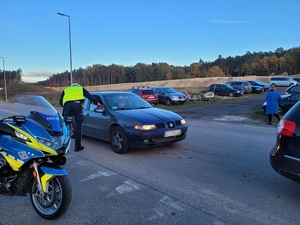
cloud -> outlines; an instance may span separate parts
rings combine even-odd
[[[28,71],[30,72],[26,72],[25,76],[36,77],[48,77],[54,74],[54,72],[50,71]]]
[[[28,82],[33,82],[42,81],[46,80],[55,73],[51,71],[30,71],[23,73],[22,78],[23,81]]]
[[[225,24],[248,24],[251,22],[236,20],[211,20],[210,23]]]

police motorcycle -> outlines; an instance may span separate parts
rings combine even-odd
[[[8,117],[0,120],[0,194],[10,195],[25,196],[29,193],[32,205],[35,211],[42,217],[50,220],[58,218],[66,212],[71,202],[72,194],[72,190],[70,182],[67,176],[68,172],[62,167],[66,162],[65,154],[70,150],[71,138],[70,140],[69,124],[73,118],[63,118],[51,104],[43,96],[27,95],[21,95],[19,94],[14,97],[14,102],[21,114]]]

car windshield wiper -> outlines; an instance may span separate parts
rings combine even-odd
[[[132,108],[119,108],[116,110],[130,110]]]

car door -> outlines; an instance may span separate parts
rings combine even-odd
[[[220,84],[220,95],[227,96],[228,95],[230,91],[227,87],[227,86],[222,84],[221,86]]]
[[[97,108],[97,106],[93,104],[90,100],[86,99],[85,100],[83,111],[83,112],[82,135],[86,135],[87,136],[92,137],[103,140],[108,140],[108,130],[107,132],[109,121],[109,117],[107,113],[103,112],[103,113],[93,111]],[[100,98],[100,95],[95,97]]]
[[[285,107],[286,111],[288,110],[296,104],[300,99],[300,93],[296,93],[298,94],[294,94],[290,96],[287,102]]]
[[[155,91],[158,95],[159,101],[159,103],[165,103],[166,98],[165,93],[163,89],[164,88],[156,88]]]

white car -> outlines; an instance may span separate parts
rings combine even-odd
[[[292,86],[298,84],[298,82],[292,78],[290,77],[271,77],[270,80],[270,85],[281,86],[287,86],[285,87]]]

